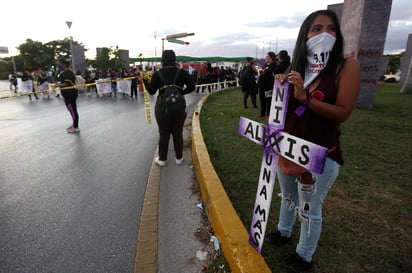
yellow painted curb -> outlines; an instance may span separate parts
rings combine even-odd
[[[134,273],[156,273],[158,268],[157,262],[158,254],[158,228],[159,198],[160,176],[160,168],[155,165],[153,160],[150,171],[140,219],[139,231],[137,237],[137,242],[134,269]]]
[[[202,200],[216,237],[219,239],[225,258],[234,273],[270,273],[271,271],[261,255],[248,243],[249,235],[232,205],[211,162],[206,146],[204,142],[200,126],[199,114],[202,106],[208,96],[208,94],[198,102],[198,112],[195,112],[192,119],[192,156],[197,178],[199,182],[201,190]]]

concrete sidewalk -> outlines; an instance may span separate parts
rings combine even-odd
[[[196,205],[201,202],[207,214],[207,218],[213,228],[214,234],[219,241],[219,245],[232,272],[237,273],[271,273],[263,258],[249,243],[249,235],[233,207],[213,167],[201,132],[199,115],[193,115],[193,109],[195,104],[200,112],[207,95],[190,106],[184,129],[185,146],[184,151],[185,162],[179,166],[175,164],[173,144],[169,144],[168,160],[166,166],[160,168],[153,162],[147,187],[138,236],[137,249],[135,264],[135,273],[191,273],[202,272],[202,263],[196,256],[196,252],[210,250],[210,245],[200,243],[198,232],[204,225],[202,218],[202,212]],[[198,199],[198,194],[192,192],[197,186],[200,188],[202,202]]]
[[[201,272],[202,262],[196,256],[197,251],[205,251],[205,247],[196,236],[197,231],[202,228],[202,212],[196,205],[201,201],[192,161],[191,152],[191,142],[190,137],[192,112],[190,113],[186,121],[184,128],[184,160],[183,164],[179,166],[175,164],[175,156],[172,142],[170,143],[169,148],[167,165],[161,168],[160,183],[159,236],[159,249],[158,272],[171,272],[192,273]]]
[[[196,255],[198,251],[205,252],[208,247],[198,238],[206,235],[201,233],[205,226],[203,211],[196,206],[201,203],[199,187],[195,177],[191,153],[191,126],[193,111],[193,104],[189,109],[183,132],[184,140],[184,163],[179,166],[175,164],[175,157],[172,139],[170,140],[167,164],[163,167],[157,166],[153,160],[140,222],[135,263],[135,273],[149,273],[166,272],[193,273],[200,272],[204,261],[200,261]]]

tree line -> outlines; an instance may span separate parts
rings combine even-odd
[[[71,38],[66,38],[62,40],[55,40],[44,43],[30,39],[28,39],[17,47],[18,55],[2,58],[0,60],[0,79],[7,79],[9,74],[9,73],[27,70],[32,71],[38,70],[45,71],[55,71],[56,60],[60,58],[71,60],[71,52],[70,50]],[[95,67],[101,67],[105,68],[110,67],[116,69],[124,68],[124,64],[120,59],[120,55],[121,53],[117,46],[116,47],[104,48],[100,51],[95,60],[86,59],[86,64]],[[85,46],[77,41],[72,41],[73,45],[79,45],[84,47]],[[90,50],[85,48],[85,51]]]

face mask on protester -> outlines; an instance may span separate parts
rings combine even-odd
[[[308,39],[306,43],[307,53],[308,51],[307,60],[308,64],[305,70],[304,89],[308,87],[324,68],[327,64],[329,57],[336,40],[334,36],[328,33],[324,32]]]

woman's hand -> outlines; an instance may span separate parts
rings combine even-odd
[[[294,86],[294,98],[299,101],[299,102],[304,103],[307,101],[307,93],[303,85],[303,79],[301,75],[297,72],[292,70],[288,75],[288,82]]]
[[[272,73],[272,74],[275,79],[276,80],[282,84],[283,84],[284,80],[287,79],[287,74],[276,74]]]

